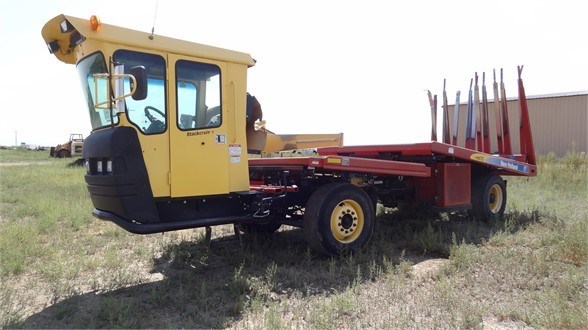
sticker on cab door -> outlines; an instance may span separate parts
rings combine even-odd
[[[230,144],[229,147],[229,154],[231,163],[239,163],[242,152],[242,150],[241,145],[237,144]]]
[[[224,134],[216,134],[215,137],[215,142],[218,144],[226,144],[226,135]]]

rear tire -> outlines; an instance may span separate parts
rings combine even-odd
[[[501,220],[504,214],[507,198],[506,183],[499,175],[484,175],[486,176],[477,177],[472,179],[471,196],[472,207],[471,214],[475,217],[485,221],[490,221]]]
[[[375,212],[372,199],[364,190],[349,183],[329,183],[316,190],[311,196],[305,208],[303,227],[306,238],[311,248],[321,254],[333,256],[350,254],[356,251],[369,241],[374,230],[375,218]]]

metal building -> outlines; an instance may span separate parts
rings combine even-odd
[[[532,129],[535,152],[539,155],[545,155],[552,152],[559,156],[564,156],[568,151],[583,152],[588,152],[588,91],[527,96],[529,113]],[[517,97],[507,99],[512,144],[514,153],[519,153],[519,139],[520,105]],[[467,104],[460,102],[458,140],[458,145],[465,146],[465,135]],[[497,150],[495,113],[492,100],[489,100],[489,117],[491,144],[491,150]],[[449,105],[449,111],[450,123],[453,123],[454,105]]]

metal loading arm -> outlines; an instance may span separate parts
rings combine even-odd
[[[246,126],[247,144],[248,152],[257,154],[262,152],[267,153],[300,149],[305,149],[323,147],[341,147],[343,144],[343,133],[333,134],[300,134],[286,135],[276,134],[272,132],[265,127],[265,121],[262,120],[263,114],[260,103],[254,96],[247,94],[247,115]]]
[[[266,137],[266,142],[263,151],[266,153],[284,151],[300,149],[304,149],[324,147],[343,147],[343,133],[333,134],[302,134],[286,135],[269,133]]]

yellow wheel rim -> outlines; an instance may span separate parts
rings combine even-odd
[[[331,215],[330,225],[333,236],[341,243],[350,243],[356,240],[360,235],[363,229],[365,219],[362,209],[358,203],[352,200],[344,200],[336,205]]]
[[[490,189],[488,204],[490,211],[494,214],[498,214],[502,206],[504,197],[503,192],[503,191],[500,185],[496,184],[494,184]]]

